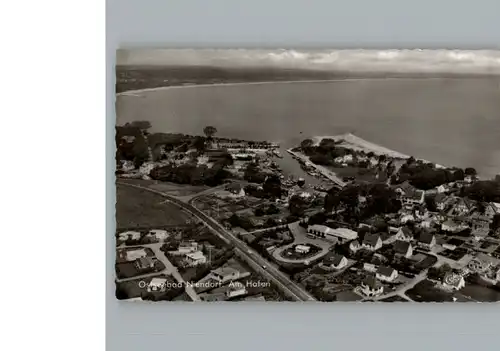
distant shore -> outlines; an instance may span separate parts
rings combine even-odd
[[[203,84],[189,83],[181,85],[161,86],[157,87],[123,91],[123,92],[116,93],[116,96],[134,96],[142,93],[174,89],[189,88],[198,88],[221,87],[256,85],[281,84],[313,83],[344,82],[371,81],[386,81],[395,80],[399,81],[410,80],[435,80],[456,79],[460,79],[456,77],[370,77],[366,78],[342,78],[334,79],[304,80],[274,81],[246,82],[224,83]]]

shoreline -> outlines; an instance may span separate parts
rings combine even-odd
[[[382,81],[395,80],[401,81],[416,80],[439,80],[464,79],[456,77],[371,77],[367,78],[345,78],[331,79],[309,80],[270,81],[250,82],[223,83],[207,84],[195,84],[177,85],[148,88],[124,91],[119,93],[115,93],[115,97],[122,96],[140,96],[136,94],[166,90],[186,88],[198,88],[221,87],[241,86],[250,85],[286,84],[309,83],[318,83],[341,82],[373,81],[377,81],[384,80]]]

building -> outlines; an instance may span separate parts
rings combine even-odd
[[[397,278],[398,274],[398,272],[394,269],[390,267],[381,266],[377,269],[376,274],[376,278],[382,281],[391,282],[392,282]]]
[[[141,248],[139,249],[129,250],[125,250],[125,259],[128,261],[135,261],[140,258],[146,257],[147,255],[145,249]]]
[[[404,206],[408,208],[411,208],[415,206],[424,204],[425,202],[425,192],[421,190],[415,190],[415,191],[403,194],[401,200]]]
[[[165,278],[160,278],[157,277],[153,278],[149,284],[148,283],[147,290],[149,292],[164,292],[166,289],[166,285],[167,279]]]
[[[443,279],[443,280],[442,284],[444,288],[457,291],[458,290],[462,289],[465,285],[465,281],[463,276],[462,275],[449,272],[450,273],[447,273]]]
[[[322,266],[325,268],[331,269],[340,270],[346,267],[348,263],[348,261],[346,257],[342,255],[334,254],[329,254],[328,256],[323,259]]]
[[[400,222],[401,224],[405,224],[409,222],[415,222],[415,216],[412,214],[408,213],[404,213],[401,215]]]
[[[155,261],[150,257],[142,257],[135,260],[134,264],[137,270],[142,271],[148,271],[154,268],[155,264]]]
[[[431,233],[427,232],[422,232],[419,237],[417,245],[428,250],[431,250],[434,246],[436,244],[436,240],[435,236]]]
[[[413,233],[411,229],[410,229],[406,226],[404,226],[399,229],[396,234],[396,239],[398,240],[405,241],[409,241],[413,240]]]
[[[157,229],[153,229],[149,231],[148,236],[149,236],[159,242],[166,240],[169,236],[168,232],[165,230]]]
[[[363,269],[368,272],[374,273],[377,271],[377,267],[374,264],[370,263],[364,263],[363,265]]]
[[[136,231],[125,231],[127,232],[120,233],[119,236],[119,240],[123,241],[132,240],[139,240],[141,237],[141,233]]]
[[[467,198],[460,198],[457,203],[453,206],[454,211],[456,215],[466,215],[470,213],[471,213],[474,208],[474,202]]]
[[[362,281],[361,285],[360,290],[365,296],[369,297],[373,297],[381,295],[383,292],[383,287],[377,279],[373,276],[368,276]]]
[[[447,232],[456,233],[461,231],[467,228],[467,227],[459,223],[452,219],[449,219],[440,225],[442,230]]]
[[[412,256],[413,254],[413,248],[410,242],[406,241],[399,240],[394,243],[394,249],[396,257],[401,257],[408,258]]]
[[[471,236],[473,236],[476,241],[478,241],[482,240],[488,236],[490,231],[489,228],[477,227],[475,228],[473,228],[471,232]]]
[[[230,281],[235,280],[240,278],[240,272],[237,270],[233,268],[229,267],[222,267],[215,270],[211,270],[210,277],[218,282],[218,283],[223,284]]]
[[[246,287],[240,282],[231,282],[227,288],[226,291],[226,296],[229,298],[245,295],[248,293]]]
[[[197,242],[193,241],[184,241],[179,244],[178,251],[181,254],[186,254],[198,251],[198,246]]]
[[[442,211],[444,211],[452,202],[451,198],[448,196],[442,193],[440,193],[436,195],[434,199],[436,206],[437,210]]]
[[[382,241],[379,234],[366,234],[362,243],[362,248],[367,250],[374,251],[375,251],[382,247]]]
[[[201,251],[197,251],[190,253],[186,254],[185,259],[188,265],[191,266],[196,266],[201,264],[205,264],[207,261],[206,257],[204,255]]]
[[[208,158],[209,162],[215,162],[227,159],[232,156],[226,151],[228,150],[225,149],[214,149],[210,150],[206,150],[205,153]]]
[[[352,240],[354,241],[350,242],[349,246],[349,250],[353,252],[357,252],[361,247],[361,246],[358,240]]]
[[[305,254],[309,253],[311,247],[307,245],[297,245],[295,248],[295,252],[301,254]]]
[[[244,197],[246,194],[243,186],[239,183],[232,183],[227,186],[226,189],[228,191],[232,194],[232,197]]]
[[[357,232],[346,228],[338,228],[334,229],[324,225],[313,225],[308,227],[307,231],[309,235],[315,237],[324,238],[328,240],[335,240],[342,244],[343,243],[357,239],[358,235]]]

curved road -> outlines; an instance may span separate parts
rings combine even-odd
[[[149,191],[165,197],[167,201],[181,208],[196,217],[226,241],[232,243],[235,248],[239,250],[241,255],[246,259],[252,262],[262,268],[261,273],[279,287],[282,291],[286,293],[295,300],[300,301],[317,301],[315,298],[291,280],[259,255],[250,250],[248,246],[242,241],[237,238],[220,224],[213,219],[189,204],[187,204],[176,198],[156,190],[134,184],[124,183],[117,181],[117,185],[127,186]],[[265,270],[261,267],[265,266]]]

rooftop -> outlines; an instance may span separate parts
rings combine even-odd
[[[411,246],[412,245],[408,242],[399,240],[395,242],[394,247],[395,252],[401,254],[406,254]]]
[[[380,238],[379,234],[366,234],[363,241],[363,244],[371,246],[375,246]]]
[[[378,270],[377,268],[377,273],[384,276],[389,277],[396,271],[393,268],[384,266],[379,266]]]

